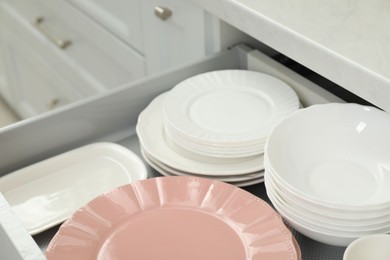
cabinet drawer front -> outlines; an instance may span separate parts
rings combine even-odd
[[[67,0],[68,2],[88,15],[98,23],[126,42],[131,45],[140,52],[144,51],[142,36],[141,21],[141,0],[99,0]]]
[[[149,0],[147,1],[142,1],[142,9],[143,21],[145,52],[148,61],[147,68],[149,73],[153,73],[185,63],[189,61],[198,59],[205,56],[207,52],[206,47],[206,39],[207,31],[212,29],[206,27],[211,25],[206,22],[206,15],[204,11],[189,1],[173,0]]]
[[[6,71],[9,78],[9,85],[12,89],[10,95],[4,96],[22,118],[31,117],[78,100],[86,96],[86,94],[76,88],[57,71],[55,65],[59,63],[59,60],[48,59],[31,46],[24,36],[23,31],[19,30],[21,36],[14,33],[16,27],[12,27],[5,23],[1,25],[3,41],[2,42],[2,49],[4,52],[4,60],[7,64]]]
[[[145,62],[143,56],[107,31],[84,14],[65,1],[61,0],[13,0],[8,2],[25,20],[25,24],[28,30],[33,30],[37,35],[45,40],[48,48],[55,49],[59,56],[63,56],[67,63],[72,66],[99,92],[111,88],[115,87],[139,78],[145,76]],[[71,42],[65,48],[61,48],[57,42],[62,40]]]

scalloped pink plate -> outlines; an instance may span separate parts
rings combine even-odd
[[[197,260],[201,259],[226,260],[253,259],[282,260],[299,259],[300,252],[289,229],[284,224],[281,218],[266,202],[247,192],[232,185],[210,179],[185,176],[176,176],[172,177],[161,177],[140,181],[123,186],[96,198],[80,209],[62,225],[48,246],[46,253],[47,259],[152,259],[167,260],[178,259]]]

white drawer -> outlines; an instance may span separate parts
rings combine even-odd
[[[59,56],[63,56],[68,65],[73,66],[78,73],[82,75],[86,81],[98,91],[103,91],[107,89],[115,87],[139,78],[145,76],[145,64],[144,57],[136,51],[109,33],[103,28],[67,2],[63,0],[11,0],[5,3],[7,3],[21,13],[25,19],[24,24],[29,30],[33,30],[36,35],[47,42],[47,48],[54,49]],[[53,42],[55,40],[68,40],[72,43],[67,47],[62,49]],[[43,18],[43,22],[33,25],[37,18]]]
[[[23,118],[28,118],[73,102],[83,98],[85,95],[76,89],[66,80],[50,66],[47,62],[19,44],[15,39],[11,40],[12,45],[8,45],[8,49],[14,62],[8,69],[11,76],[9,82],[12,89],[11,99],[8,100],[18,114]]]
[[[22,118],[27,118],[53,109],[70,103],[96,93],[97,91],[91,86],[84,83],[82,79],[75,74],[73,78],[66,78],[62,72],[66,71],[70,75],[74,69],[64,65],[64,61],[52,49],[47,47],[40,37],[37,37],[24,27],[19,16],[15,15],[15,13],[3,8],[1,14],[2,19],[0,24],[2,60],[5,64],[4,71],[7,76],[7,81],[8,91],[1,90],[2,95],[19,115]]]
[[[131,45],[139,51],[144,52],[141,24],[141,0],[109,0],[111,1],[103,0],[66,0],[88,15],[95,21],[126,42]]]

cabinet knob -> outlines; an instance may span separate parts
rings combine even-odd
[[[160,6],[156,6],[154,9],[154,14],[163,21],[167,20],[171,15],[172,17],[172,12],[169,8]]]
[[[49,110],[56,108],[60,101],[58,98],[55,98],[53,99],[48,102],[47,103],[46,105],[48,109],[51,109]]]

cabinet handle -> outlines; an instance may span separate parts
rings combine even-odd
[[[42,16],[38,17],[33,21],[33,23],[39,31],[43,34],[52,42],[62,49],[66,49],[70,44],[71,46],[71,41],[69,40],[60,39],[53,35],[43,24],[45,20],[44,17],[40,17]]]
[[[159,18],[164,21],[168,19],[171,15],[172,17],[172,12],[169,8],[160,6],[156,6],[154,9],[154,14]]]
[[[57,98],[55,98],[51,100],[46,104],[47,108],[51,110],[52,109],[53,109],[59,104],[60,100]]]

